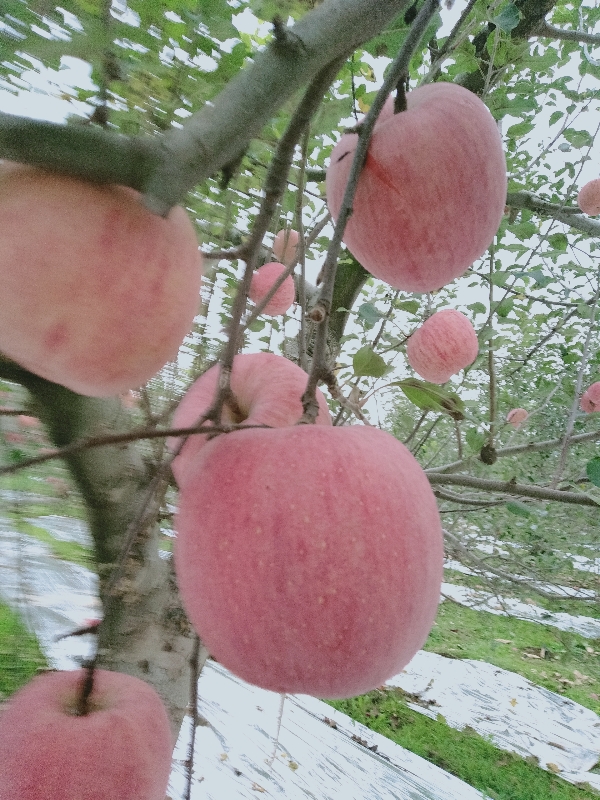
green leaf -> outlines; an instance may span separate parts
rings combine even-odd
[[[399,310],[403,310],[411,314],[415,314],[419,309],[420,305],[417,300],[408,300],[404,301],[395,301],[394,307]]]
[[[506,318],[510,312],[513,308],[514,304],[514,299],[507,298],[502,301],[496,309],[496,314],[502,318]]]
[[[564,138],[574,147],[579,149],[591,145],[593,141],[593,137],[586,131],[579,131],[571,129],[566,129],[563,133]]]
[[[265,320],[255,319],[248,327],[248,329],[253,332],[258,332],[262,331],[266,324]]]
[[[560,119],[564,117],[564,112],[560,111],[556,111],[551,114],[549,121],[549,125],[553,125],[554,124]]]
[[[528,221],[526,222],[521,222],[510,226],[510,230],[520,241],[530,238],[538,233],[538,229],[534,223]]]
[[[568,240],[567,236],[563,233],[557,233],[549,236],[548,241],[553,248],[560,251],[565,252],[567,248],[568,244]]]
[[[586,468],[586,473],[591,483],[596,486],[600,488],[600,457],[594,457],[587,463]]]
[[[474,315],[481,314],[485,314],[487,310],[485,305],[480,302],[476,302],[467,306],[468,309],[472,311]]]
[[[485,435],[477,430],[476,428],[471,428],[466,431],[465,439],[468,446],[473,452],[478,453],[485,444]]]
[[[508,33],[518,26],[520,19],[520,15],[515,3],[510,2],[503,7],[499,14],[492,18],[493,23],[504,32]]]
[[[367,302],[360,306],[357,311],[358,316],[369,326],[372,327],[383,316],[373,304]]]
[[[521,138],[533,130],[534,126],[533,122],[524,121],[511,126],[507,131],[507,136],[516,139]]]
[[[393,382],[389,385],[400,387],[408,399],[421,410],[429,410],[447,414],[456,420],[464,419],[465,405],[457,394],[434,384],[417,379],[411,378]]]
[[[515,501],[511,501],[506,503],[506,509],[511,513],[518,516],[525,517],[532,517],[532,512],[529,507],[522,503]]]
[[[384,359],[379,355],[373,351],[369,345],[365,345],[354,354],[353,359],[353,368],[355,377],[374,377],[379,378],[386,374],[389,368]]]

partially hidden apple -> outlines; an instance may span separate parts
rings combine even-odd
[[[249,294],[250,299],[258,305],[268,293],[276,281],[287,269],[284,265],[278,262],[271,262],[264,265],[253,273]],[[293,278],[289,274],[260,313],[270,316],[275,316],[283,314],[292,306],[295,298],[295,287]]]
[[[275,236],[272,250],[275,258],[287,265],[291,264],[296,258],[299,236],[298,232],[292,228],[288,230],[280,230]]]
[[[489,246],[502,219],[506,200],[507,178],[501,139],[495,120],[481,100],[471,92],[455,84],[443,82],[422,86],[407,94],[407,111],[390,115],[392,101],[388,100],[374,130],[353,203],[353,212],[345,229],[344,243],[366,270],[396,288],[413,292],[426,292],[438,289],[462,274]],[[344,134],[332,151],[326,184],[328,207],[334,219],[338,217],[358,138],[357,134]]]
[[[252,354],[239,354],[234,359],[230,382],[230,386],[235,399],[236,409],[226,404],[222,413],[222,422],[227,424],[283,426],[293,425],[301,418],[303,411],[301,397],[306,388],[308,375],[298,366],[281,355],[261,352]],[[211,406],[216,396],[219,377],[219,365],[214,365],[194,382],[181,401],[173,417],[172,426],[176,428],[192,426]],[[197,434],[189,437],[178,456],[172,461],[172,469],[179,486],[184,481],[188,464],[206,443],[207,435]],[[316,395],[320,410],[315,423],[322,425],[332,425],[326,398],[318,388]],[[179,438],[171,437],[167,442],[173,451],[178,446]]]
[[[83,669],[69,672],[46,673],[35,678],[10,699],[0,715],[0,800],[164,800],[170,772],[173,743],[167,713],[157,693],[143,681],[126,674],[97,670],[94,675],[94,687],[89,700],[89,713],[77,716],[77,700],[84,674]]]
[[[519,428],[522,423],[528,418],[529,414],[525,409],[521,408],[516,408],[509,411],[506,418],[507,423],[508,423],[515,428]]]
[[[41,424],[39,418],[33,416],[25,415],[18,415],[18,421],[21,426],[27,428],[38,428]]]
[[[443,568],[443,539],[436,501],[426,476],[408,449],[391,435],[374,427],[300,425],[282,428],[241,430],[209,441],[195,459],[180,493],[179,511],[176,519],[175,562],[177,581],[189,619],[214,657],[243,680],[279,693],[303,693],[326,698],[350,697],[369,691],[401,671],[425,641],[437,612]]]
[[[595,216],[600,214],[600,178],[589,181],[582,187],[578,194],[577,203],[582,212],[591,216]]]
[[[600,382],[594,382],[582,395],[580,401],[580,407],[584,412],[591,413],[598,411],[600,411]]]
[[[201,258],[193,225],[182,207],[174,208],[165,219],[143,208],[135,191],[120,186],[102,186],[27,166],[3,162],[0,168],[0,351],[33,373],[84,395],[108,396],[141,386],[175,355],[191,327],[198,306],[201,275]]]
[[[470,321],[460,312],[453,309],[444,309],[433,314],[408,339],[406,353],[409,364],[424,380],[439,384],[445,383],[450,377],[471,364],[477,358],[479,346],[477,335]]]

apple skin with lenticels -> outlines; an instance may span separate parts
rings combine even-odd
[[[455,309],[443,309],[430,316],[408,339],[406,353],[409,364],[424,380],[439,384],[445,383],[453,375],[474,362],[477,357],[479,346],[476,332],[468,318]]]
[[[436,501],[426,476],[408,449],[388,433],[368,426],[337,427],[301,425],[287,428],[241,430],[209,441],[194,460],[180,493],[179,511],[176,519],[175,564],[178,585],[188,617],[209,650],[219,662],[246,681],[279,693],[304,693],[323,698],[351,697],[373,689],[403,669],[426,639],[437,612],[443,568],[443,539]]]
[[[579,207],[583,213],[593,216],[600,214],[600,178],[587,182],[581,189],[578,194],[577,202]]]
[[[121,186],[101,185],[23,165],[1,162],[0,175],[0,351],[31,372],[86,396],[114,395],[142,385],[177,354],[179,346],[190,329],[198,306],[202,263],[194,228],[184,209],[176,206],[165,219],[152,213],[141,204],[139,193]]]
[[[230,385],[235,401],[235,409],[225,403],[222,413],[222,422],[226,424],[265,425],[276,427],[294,425],[303,414],[301,397],[307,385],[308,375],[298,366],[282,356],[271,353],[262,352],[249,354],[239,354],[234,359],[230,381]],[[216,397],[219,377],[219,368],[216,364],[197,379],[184,396],[173,417],[173,428],[191,427],[210,408]],[[172,469],[179,486],[184,482],[188,464],[207,441],[207,434],[196,434],[189,437],[178,456],[172,461]],[[321,391],[317,388],[316,395],[319,408],[316,425],[332,425],[327,402]],[[167,440],[171,450],[175,450],[180,438],[172,437]]]
[[[464,273],[491,243],[504,213],[507,186],[506,167],[501,138],[495,121],[483,102],[471,92],[455,84],[439,82],[420,87],[407,94],[407,110],[393,115],[392,101],[388,100],[374,130],[353,203],[353,212],[345,229],[343,240],[351,252],[368,272],[398,289],[414,292],[427,292],[439,289]],[[338,217],[358,138],[357,133],[344,134],[332,151],[326,182],[328,207],[334,219]]]
[[[600,410],[600,381],[592,384],[582,395],[580,401],[580,406],[581,410],[587,413],[592,413]]]
[[[36,677],[9,700],[0,715],[0,800],[164,800],[170,773],[173,744],[167,713],[157,693],[146,683],[129,675],[101,670],[94,672],[94,687],[89,699],[89,712],[82,716],[76,716],[77,700],[85,671],[78,670],[67,672],[50,672]]]

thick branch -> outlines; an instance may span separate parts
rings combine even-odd
[[[538,36],[567,41],[572,41],[586,43],[594,45],[600,45],[600,35],[576,30],[566,30],[558,28],[543,20],[539,27],[533,33]]]
[[[580,209],[576,207],[554,204],[544,200],[525,190],[515,192],[508,192],[507,197],[507,206],[518,209],[526,209],[538,214],[551,217],[575,229],[592,236],[600,237],[600,221],[594,220],[581,213]]]

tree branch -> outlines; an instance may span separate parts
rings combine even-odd
[[[507,494],[513,496],[531,497],[536,499],[554,501],[571,504],[596,507],[600,506],[600,502],[593,499],[585,494],[544,488],[539,486],[525,485],[510,481],[499,481],[477,478],[472,476],[434,473],[427,472],[427,477],[432,485],[443,485],[447,484],[481,489],[490,492]]]
[[[533,33],[537,36],[567,41],[572,41],[586,43],[594,45],[600,45],[600,34],[587,33],[579,30],[566,30],[558,28],[544,20],[543,20],[538,27]]]

